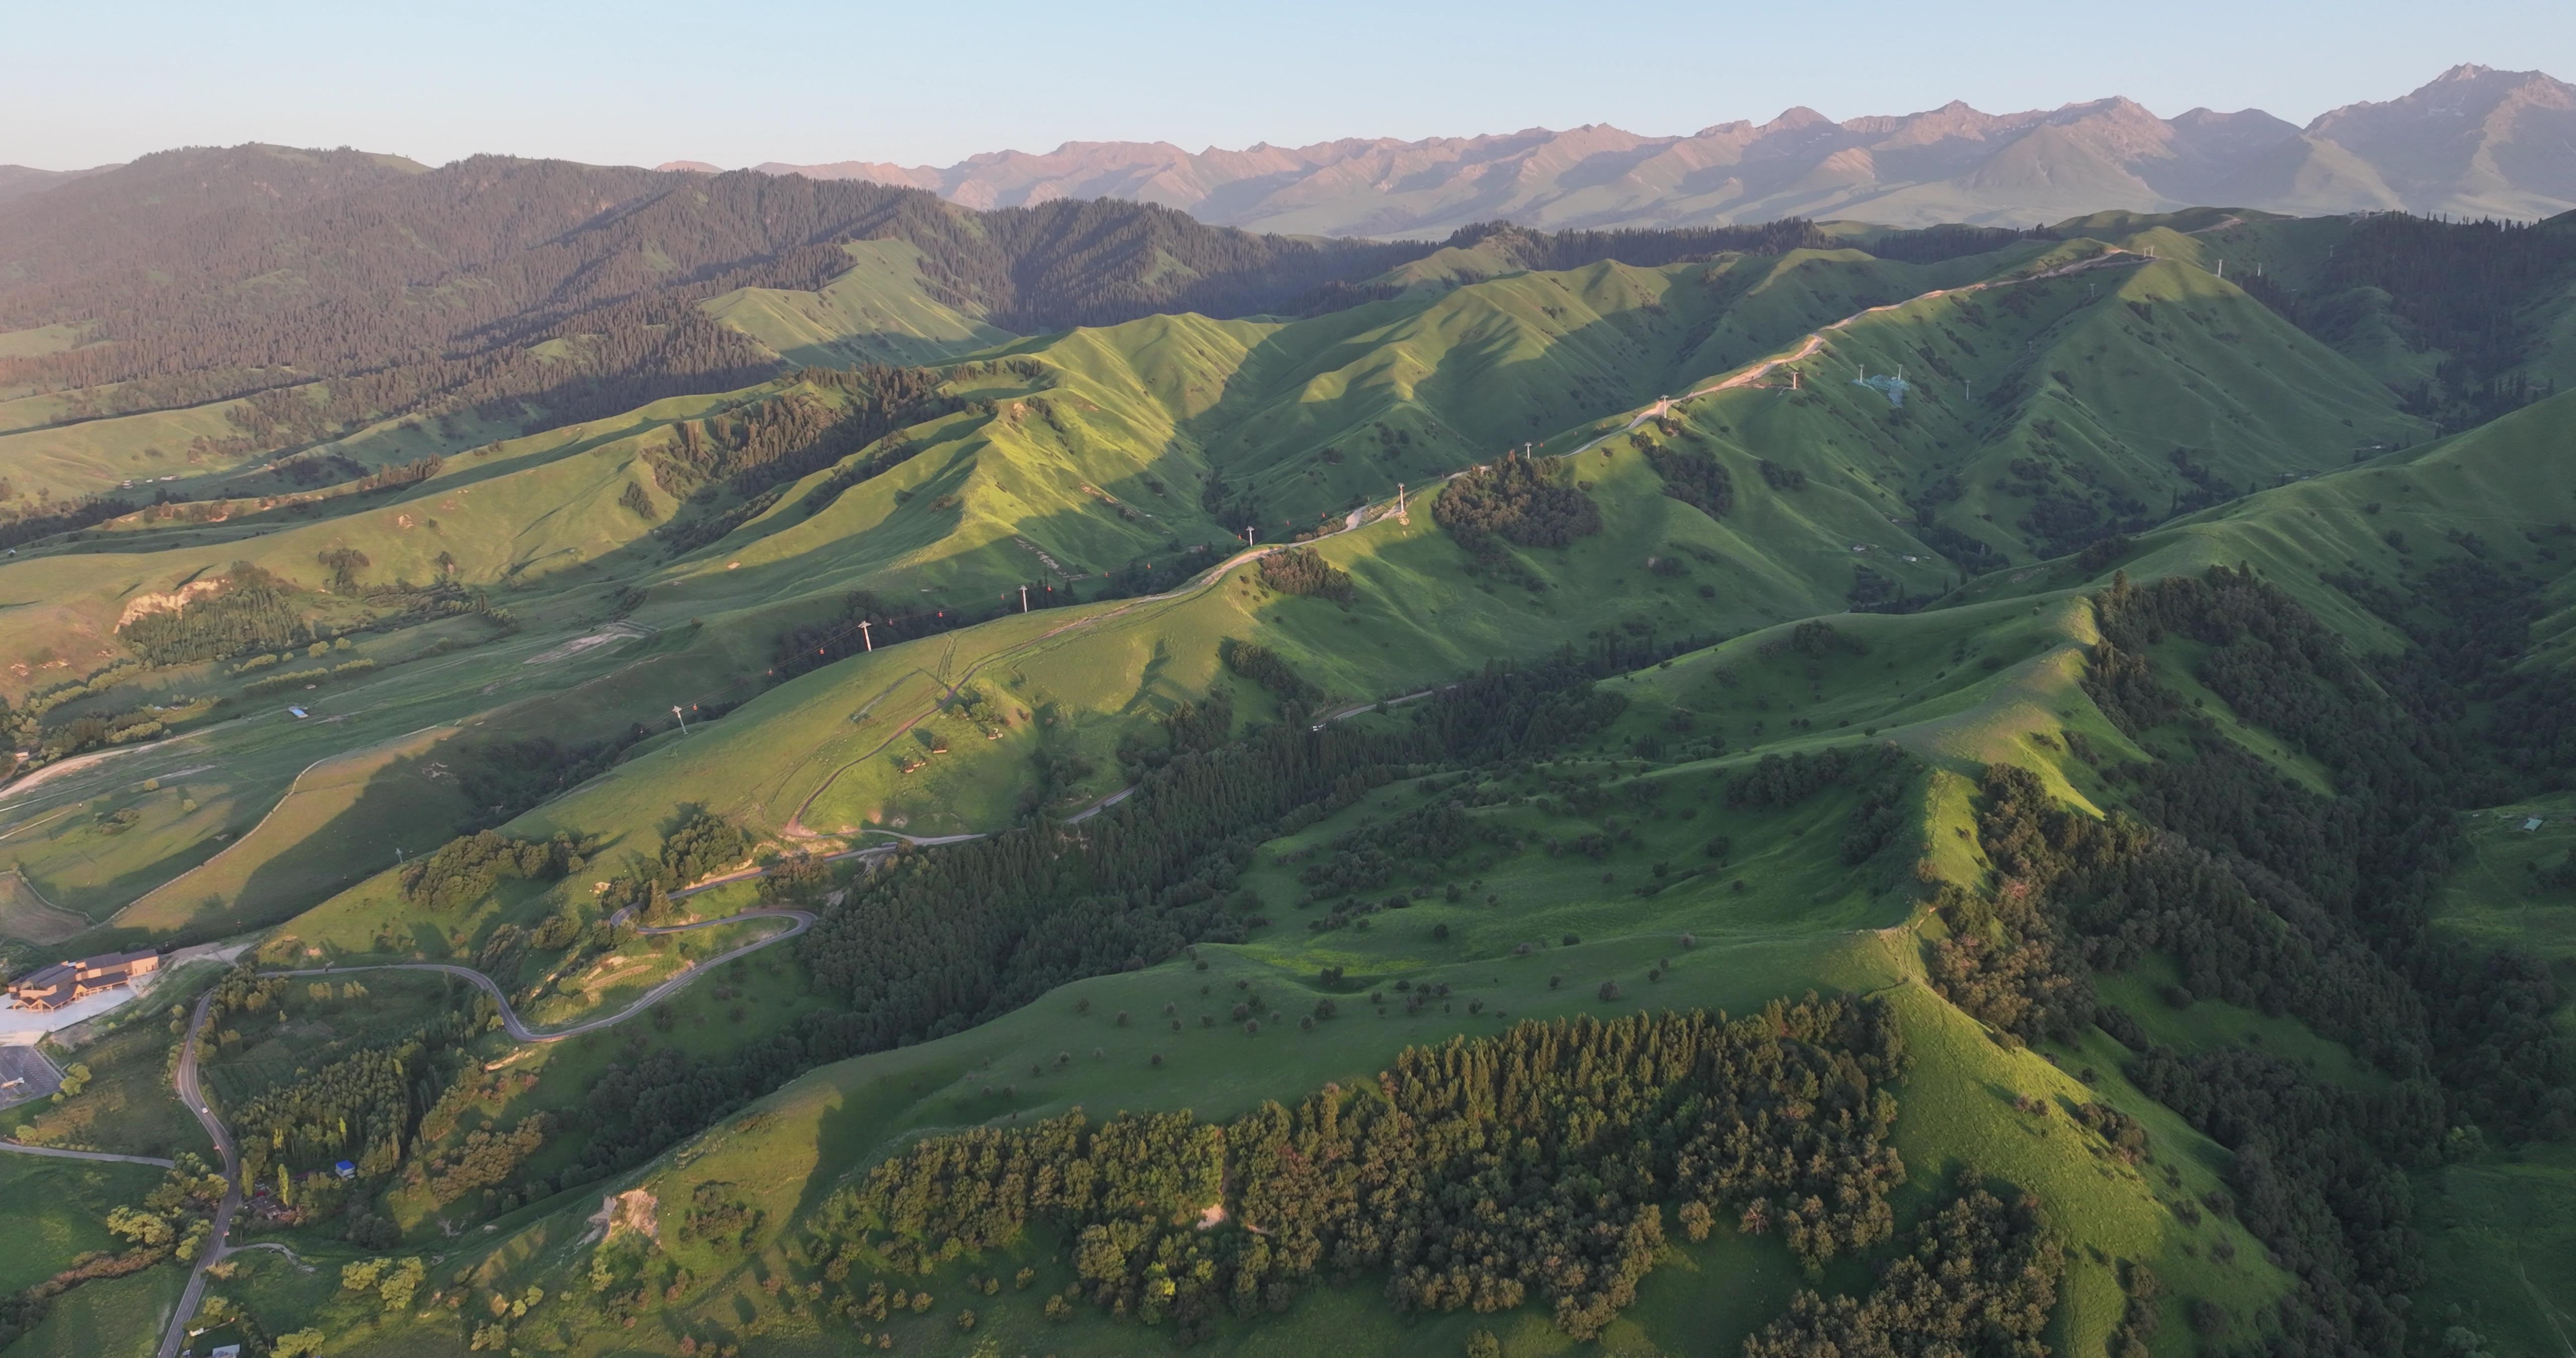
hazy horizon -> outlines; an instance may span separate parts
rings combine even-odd
[[[1746,5],[1695,7],[1655,0],[1589,8],[1590,29],[1567,30],[1564,9],[1515,2],[1391,13],[1338,0],[1299,12],[1295,21],[1142,2],[1099,7],[1069,30],[1056,9],[1014,1],[984,10],[970,29],[906,8],[796,16],[793,35],[743,29],[734,43],[706,40],[731,14],[684,0],[529,11],[483,3],[455,7],[437,19],[325,9],[299,0],[214,11],[147,3],[108,41],[84,15],[50,10],[15,17],[23,49],[53,58],[0,89],[0,162],[70,171],[191,144],[349,145],[438,165],[482,151],[612,164],[873,161],[942,166],[985,151],[1045,151],[1067,142],[1167,141],[1191,150],[1385,136],[1408,140],[1606,123],[1647,135],[1674,135],[1805,106],[1834,119],[1919,112],[1957,99],[1994,114],[2124,95],[2167,117],[2195,108],[2259,108],[2300,125],[2334,106],[2396,98],[2458,63],[2576,73],[2576,8],[2548,13],[2486,0],[2433,9],[2383,0],[2245,8],[2188,2],[2153,24],[2106,12],[2073,12],[2043,30],[1925,18],[1923,9],[1869,0],[1823,20]]]

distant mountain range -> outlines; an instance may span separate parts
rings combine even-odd
[[[1726,122],[1686,136],[1643,136],[1606,125],[1415,141],[1350,139],[1305,146],[1188,152],[1167,142],[1068,143],[1048,153],[993,152],[942,168],[850,161],[814,165],[762,164],[757,171],[920,187],[976,209],[1105,196],[1167,205],[1215,224],[1275,232],[1384,237],[1440,236],[1468,223],[1500,219],[1553,230],[1726,224],[1802,216],[1911,226],[1947,222],[2030,224],[2104,209],[2165,210],[2191,205],[2243,206],[2303,215],[2386,209],[2529,219],[2576,208],[2576,87],[2544,74],[2459,65],[2401,99],[2336,108],[2303,128],[2258,110],[2192,110],[2168,120],[2120,96],[2046,111],[1988,115],[1959,102],[1912,115],[1831,120],[1802,106],[1762,124]],[[714,170],[699,162],[672,162],[661,169]]]

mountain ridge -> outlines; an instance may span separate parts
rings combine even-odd
[[[1733,224],[1796,215],[1911,226],[1953,222],[2020,225],[2108,207],[2154,212],[2217,202],[2304,215],[2369,210],[2537,218],[2576,207],[2576,88],[2546,74],[2462,64],[2395,100],[2347,104],[2300,126],[2260,110],[2194,108],[2167,119],[2122,96],[2009,113],[1986,113],[1958,100],[1918,113],[1834,119],[1798,105],[1765,122],[1722,121],[1685,135],[1643,135],[1605,124],[1418,139],[1350,137],[1291,147],[1266,143],[1189,152],[1173,142],[1068,141],[1047,152],[988,151],[947,166],[908,166],[857,159],[811,164],[765,161],[755,172],[917,187],[978,210],[1071,198],[1120,197],[1177,208],[1212,224],[1295,234],[1400,237],[1442,234],[1475,221],[1503,218],[1546,230]],[[704,162],[673,162],[662,169],[711,170]]]

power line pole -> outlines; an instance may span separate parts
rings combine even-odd
[[[872,641],[872,635],[870,631],[871,623],[865,619],[858,624],[863,636],[863,644],[866,650],[872,653],[873,648]]]
[[[1257,525],[1248,524],[1245,529],[1245,540],[1248,547],[1256,544],[1257,536]]]
[[[1020,598],[1023,613],[1028,612],[1028,586],[1022,583],[1019,587]]]
[[[678,721],[681,733],[684,737],[687,733],[683,709],[677,705],[673,705],[670,709]]]

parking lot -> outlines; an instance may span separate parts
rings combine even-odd
[[[49,1060],[32,1045],[0,1045],[0,1109],[52,1095],[61,1086],[62,1076]]]

